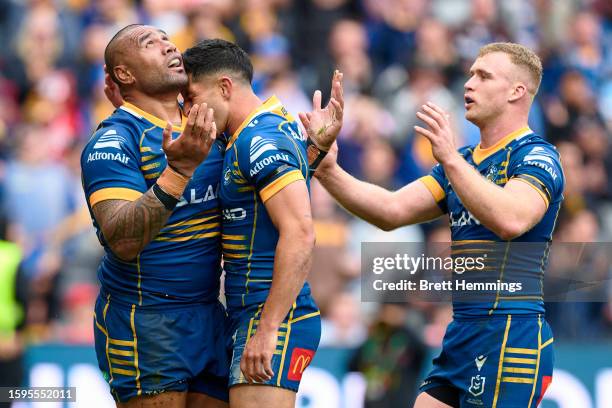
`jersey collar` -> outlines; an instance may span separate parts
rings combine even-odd
[[[492,155],[503,148],[507,145],[514,140],[525,136],[534,132],[527,126],[514,131],[511,133],[504,137],[492,146],[485,148],[481,148],[480,142],[473,151],[472,158],[475,164],[478,165],[488,157]]]
[[[143,118],[155,125],[162,128],[165,128],[168,122],[159,118],[147,112],[128,102],[124,102],[124,104],[119,108],[139,118]],[[184,114],[181,107],[181,112],[182,122],[180,126],[173,125],[173,131],[182,132],[186,124],[187,118]]]
[[[233,134],[229,140],[226,149],[229,149],[237,139],[240,134],[249,123],[258,116],[264,113],[270,112],[286,118],[292,120],[290,116],[280,101],[276,96],[271,96],[261,105],[249,114],[247,117]]]

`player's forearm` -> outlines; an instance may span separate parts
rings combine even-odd
[[[273,278],[270,292],[264,306],[258,328],[263,330],[276,331],[287,315],[291,307],[295,301],[305,282],[312,263],[312,253],[314,246],[314,233],[311,226],[287,231],[281,231],[277,245],[275,255]]]
[[[479,221],[483,225],[489,229],[501,238],[509,240],[523,234],[527,227],[521,220],[525,218],[520,213],[524,210],[519,202],[507,191],[486,179],[461,157],[458,155],[452,160],[442,165],[453,189],[463,204]]]
[[[329,193],[333,196],[335,200],[347,210],[356,216],[384,230],[390,230],[399,227],[397,214],[395,210],[395,206],[394,193],[379,186],[359,180],[349,174],[337,164],[322,172],[316,174],[317,178]]]
[[[150,189],[135,201],[115,200],[108,200],[97,203],[93,208],[94,215],[100,226],[106,242],[116,256],[125,261],[129,261],[135,259],[145,246],[151,242],[165,224],[172,211],[167,209],[154,194],[154,190]]]

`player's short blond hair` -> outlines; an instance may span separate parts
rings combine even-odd
[[[496,52],[502,52],[509,56],[512,63],[525,69],[529,75],[530,79],[529,84],[527,84],[528,90],[532,97],[536,95],[542,79],[542,64],[540,58],[530,49],[520,44],[505,42],[489,43],[479,50],[478,58],[488,54]]]

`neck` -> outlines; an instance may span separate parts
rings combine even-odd
[[[233,135],[254,110],[261,106],[263,102],[259,97],[258,98],[249,86],[248,89],[246,89],[233,96],[238,103],[234,106],[230,108],[230,116],[229,116],[226,130],[229,135]]]
[[[170,122],[175,125],[180,125],[182,120],[182,115],[177,100],[178,92],[152,96],[139,93],[132,93],[124,96],[125,101],[134,105],[144,111],[163,120]]]
[[[528,115],[519,115],[513,114],[499,117],[494,121],[487,123],[478,125],[480,132],[481,141],[480,142],[480,147],[484,149],[492,146],[511,133],[528,125]]]

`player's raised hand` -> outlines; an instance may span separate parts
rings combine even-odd
[[[342,126],[344,104],[342,83],[343,75],[340,71],[336,70],[333,75],[331,96],[329,102],[325,108],[321,107],[322,94],[319,90],[315,91],[313,98],[313,111],[305,113],[299,113],[299,117],[309,137],[320,150],[328,151],[336,139]]]
[[[272,368],[272,358],[276,348],[278,335],[276,331],[264,331],[263,329],[256,331],[254,335],[248,340],[243,352],[240,364],[241,370],[246,380],[250,383],[264,383],[268,381],[274,376],[274,372]]]
[[[169,122],[163,132],[162,147],[166,155],[167,159],[169,165],[184,176],[191,177],[198,166],[207,156],[213,143],[216,138],[216,125],[214,121],[213,108],[208,108],[206,104],[199,105],[195,104],[190,110],[185,128],[180,136],[173,140],[172,137],[172,126]]]
[[[450,123],[449,116],[442,108],[431,102],[422,105],[422,110],[416,113],[417,117],[427,124],[429,130],[419,126],[414,126],[415,132],[425,137],[431,142],[433,155],[439,163],[443,165],[458,155],[453,134]]]
[[[112,104],[116,108],[120,107],[123,103],[123,99],[121,95],[119,90],[119,86],[112,80],[106,68],[106,65],[104,65],[105,79],[104,92],[106,97]]]

